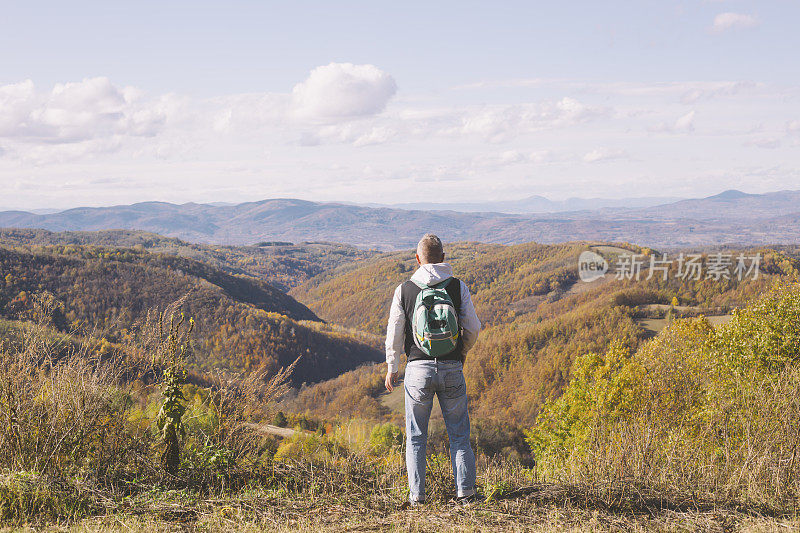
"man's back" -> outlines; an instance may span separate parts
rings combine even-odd
[[[411,336],[409,315],[413,310],[413,298],[417,296],[413,288],[417,286],[414,281],[430,286],[435,285],[453,277],[452,268],[448,263],[421,264],[410,280],[399,285],[395,290],[390,310],[386,341],[386,359],[390,372],[396,372],[399,367],[400,356],[404,353],[412,360],[421,358],[413,343]],[[458,311],[461,334],[458,350],[452,357],[463,361],[466,354],[476,342],[481,325],[472,303],[469,288],[460,280],[455,277],[446,289],[452,294]]]
[[[466,354],[476,342],[481,325],[474,308],[469,290],[463,282],[453,276],[452,268],[444,260],[444,250],[438,237],[428,234],[418,244],[416,257],[419,267],[409,280],[395,289],[390,310],[386,336],[387,390],[392,391],[398,376],[400,354],[405,353],[408,358],[404,386],[406,429],[406,459],[409,483],[409,498],[412,503],[424,501],[427,433],[434,395],[438,397],[448,433],[453,471],[457,490],[457,498],[472,498],[475,494],[475,456],[469,441],[470,429],[466,385],[463,374],[463,364]],[[424,323],[427,316],[436,316],[451,304],[456,309],[458,318],[457,342],[443,352],[428,351],[420,340],[424,335],[414,329],[418,317]],[[430,302],[420,298],[432,287],[439,295],[438,299],[432,296]],[[456,338],[447,332],[445,338]]]

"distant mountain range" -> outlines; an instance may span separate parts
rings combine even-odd
[[[274,199],[231,205],[151,202],[98,208],[79,208],[46,214],[12,211],[0,212],[0,227],[41,228],[53,231],[121,229],[143,230],[196,242],[223,244],[251,244],[261,241],[331,241],[387,250],[412,247],[422,233],[435,232],[447,241],[466,240],[511,244],[531,241],[550,243],[579,240],[626,241],[654,247],[718,245],[789,244],[800,242],[800,191],[784,191],[762,194],[751,194],[730,190],[714,196],[641,206],[634,205],[657,200],[643,198],[624,200],[629,206],[602,206],[592,209],[526,214],[446,210],[440,205],[435,209],[407,209],[313,202],[294,199]],[[517,206],[546,205],[535,197],[516,202]],[[573,205],[588,205],[595,200],[574,200]]]
[[[445,210],[467,212],[490,212],[514,214],[548,213],[591,210],[595,210],[607,208],[642,208],[676,202],[684,199],[676,197],[636,197],[616,199],[596,198],[571,198],[561,201],[554,201],[542,196],[534,195],[520,200],[495,202],[475,203],[415,203],[393,204],[363,204],[369,207],[383,207],[410,210],[427,210],[438,211]]]

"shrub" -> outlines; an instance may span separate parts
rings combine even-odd
[[[325,436],[297,431],[292,436],[284,441],[279,445],[274,459],[282,461],[319,462],[328,463],[332,461],[336,458],[347,454],[347,450],[336,441]]]
[[[562,398],[547,403],[527,437],[544,473],[594,483],[626,480],[663,490],[678,490],[693,494],[704,492],[711,497],[753,501],[761,505],[783,507],[800,497],[800,355],[800,284],[778,285],[753,305],[736,313],[731,321],[716,331],[704,318],[677,320],[631,357],[614,346],[605,355],[589,354],[575,361],[573,377]]]
[[[287,423],[287,419],[286,416],[283,411],[278,411],[272,421],[272,424],[278,427],[286,427]]]
[[[0,418],[4,427],[0,435],[0,467],[13,471],[28,471],[40,474],[63,476],[77,474],[99,478],[115,477],[136,467],[135,456],[148,452],[148,439],[139,432],[128,427],[126,412],[132,405],[131,396],[119,377],[126,371],[117,354],[104,361],[96,357],[92,351],[94,344],[90,339],[80,342],[53,332],[46,313],[23,330],[20,350],[0,346]]]
[[[379,456],[383,456],[400,449],[403,444],[403,434],[401,430],[396,424],[389,423],[377,424],[373,429],[370,435],[369,442],[370,447],[373,453]]]
[[[178,319],[174,314],[170,317],[169,333],[165,336],[163,330],[163,314],[159,321],[161,343],[159,353],[164,359],[165,365],[162,379],[164,402],[156,419],[156,423],[162,434],[164,448],[161,458],[162,467],[167,472],[173,475],[177,473],[180,459],[180,440],[185,437],[185,429],[182,418],[186,410],[185,399],[182,389],[187,377],[186,364],[186,352],[187,348],[186,339],[194,327],[194,320],[190,319],[187,328],[182,331],[185,318],[182,313]]]

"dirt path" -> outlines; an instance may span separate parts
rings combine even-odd
[[[263,434],[274,435],[283,438],[288,438],[294,435],[297,431],[293,429],[280,427],[268,424],[258,424],[250,423],[252,424],[247,424],[247,426]]]

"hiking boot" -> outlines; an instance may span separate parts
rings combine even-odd
[[[409,500],[405,502],[404,502],[400,508],[400,510],[406,510],[410,508],[417,508],[422,507],[426,504],[425,500]]]
[[[467,506],[478,503],[483,502],[484,498],[476,492],[474,494],[458,497],[450,501],[455,504],[461,506]]]

